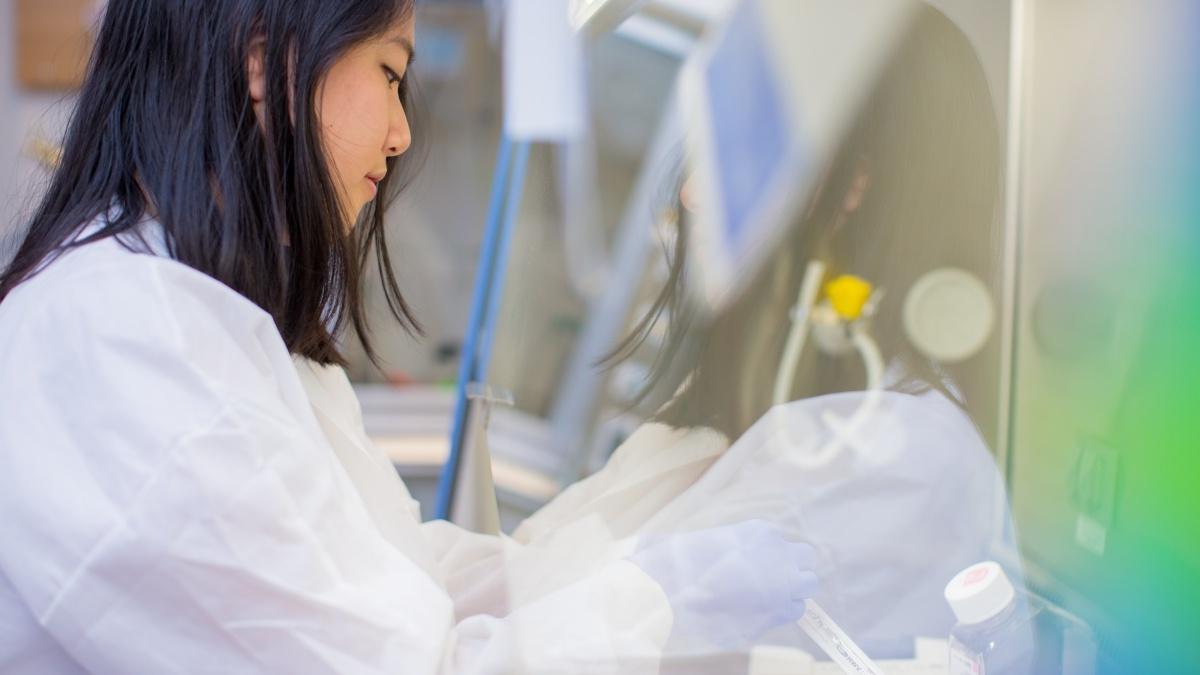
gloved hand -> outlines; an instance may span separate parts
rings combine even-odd
[[[801,619],[805,610],[805,600],[817,592],[818,580],[812,570],[816,561],[815,551],[810,545],[786,540],[777,526],[764,520],[752,520],[714,528],[673,534],[654,534],[642,538],[630,559],[661,586],[669,601],[674,615],[670,649],[691,652],[727,651],[746,647],[771,628]]]

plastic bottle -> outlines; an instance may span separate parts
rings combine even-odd
[[[985,561],[963,570],[946,587],[945,596],[958,621],[950,634],[949,647],[949,675],[1028,675],[1059,674],[1086,675],[1095,671],[1095,640],[1086,623],[1035,595],[1016,590],[999,564]]]

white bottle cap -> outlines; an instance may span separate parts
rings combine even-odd
[[[959,622],[966,624],[978,624],[1000,614],[1015,598],[1015,590],[1000,565],[990,561],[976,564],[962,571],[951,580],[945,589],[944,595]]]

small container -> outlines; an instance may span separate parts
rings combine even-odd
[[[949,636],[949,675],[1032,675],[1053,674],[1090,675],[1095,670],[1095,641],[1090,629],[1084,622],[1037,596],[1016,590],[1000,565],[994,562],[983,562],[963,570],[946,587],[945,596],[958,621]]]

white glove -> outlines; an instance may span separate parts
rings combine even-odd
[[[672,651],[703,652],[736,650],[750,646],[754,640],[774,627],[799,620],[805,612],[805,601],[817,591],[818,581],[813,571],[816,555],[812,545],[786,540],[778,526],[763,520],[752,520],[713,528],[675,534],[654,534],[642,538],[630,559],[661,586],[669,601],[674,615],[671,637]]]

